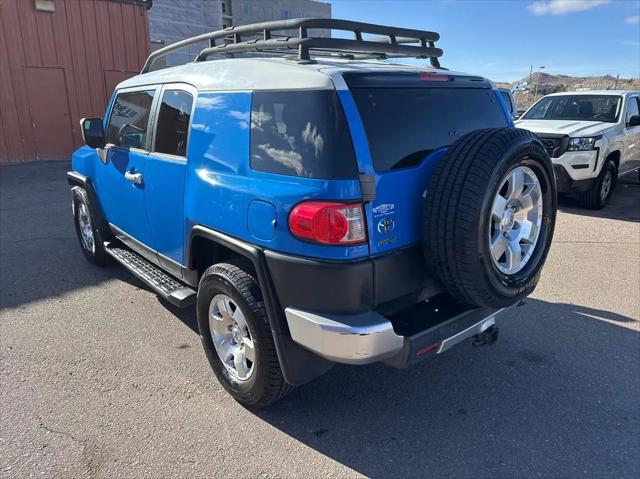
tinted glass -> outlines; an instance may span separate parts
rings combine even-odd
[[[149,116],[154,94],[154,90],[147,91],[124,93],[118,94],[112,108],[107,131],[107,143],[130,148],[146,148],[146,141]]]
[[[551,96],[544,98],[534,105],[522,118],[526,119],[565,120],[616,122],[619,115],[621,103],[621,97],[612,95],[562,95],[558,96]]]
[[[432,151],[450,145],[463,135],[479,128],[504,127],[508,126],[507,119],[493,90],[487,89],[445,88],[357,88],[352,91],[365,127],[369,145],[376,170],[381,172],[396,168],[415,166]]]
[[[639,98],[631,98],[628,100],[628,104],[626,116],[626,122],[628,122],[631,117],[635,115],[640,115],[638,100],[639,102]]]
[[[188,92],[177,90],[170,90],[164,92],[158,116],[155,141],[155,152],[186,157],[186,151],[190,119],[193,102],[193,96]]]
[[[501,94],[508,108],[510,113],[512,114],[514,113],[513,106],[510,95],[506,91],[500,90],[500,94]]]
[[[253,95],[251,121],[251,167],[256,170],[294,176],[329,179],[346,178],[354,178],[357,174],[357,167],[350,136],[343,111],[334,91],[308,91],[272,92],[256,91]]]

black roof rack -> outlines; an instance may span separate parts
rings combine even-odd
[[[313,62],[312,56],[318,56],[335,54],[355,58],[378,58],[401,57],[429,58],[432,66],[440,68],[438,59],[444,52],[435,46],[440,37],[437,32],[392,27],[366,23],[326,18],[301,18],[295,19],[263,22],[248,25],[234,26],[218,31],[203,34],[183,40],[151,53],[144,65],[141,73],[152,71],[154,63],[159,59],[176,50],[203,41],[209,41],[209,46],[201,51],[195,59],[196,62],[205,61],[212,55],[252,52],[291,53],[291,50],[297,50],[297,61],[305,63]],[[308,35],[309,29],[325,29],[351,32],[355,38],[312,37]],[[273,33],[297,29],[297,37]],[[381,35],[381,37],[363,39],[363,34]],[[222,44],[215,44],[218,39],[222,39]]]

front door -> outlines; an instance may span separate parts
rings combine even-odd
[[[640,97],[631,97],[627,99],[627,105],[625,111],[625,117],[624,144],[620,162],[619,173],[626,173],[636,168],[640,167],[640,126],[629,126],[629,121],[632,116],[640,114]]]
[[[110,112],[106,128],[107,142],[106,152],[103,156],[104,161],[98,162],[96,166],[96,187],[107,221],[126,235],[147,246],[151,245],[152,239],[145,203],[145,191],[147,187],[146,166],[150,142],[148,133],[152,108],[157,89],[148,87],[142,90],[124,90],[118,92]]]
[[[187,159],[187,152],[190,124],[196,91],[192,87],[185,85],[166,85],[162,90],[155,117],[155,133],[150,153],[147,159],[145,176],[147,180],[146,195],[147,210],[153,239],[151,245],[159,254],[159,260],[162,265],[176,274],[181,275],[178,265],[184,264],[183,256],[185,239],[184,216],[184,187]]]

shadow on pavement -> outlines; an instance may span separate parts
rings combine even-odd
[[[97,268],[89,264],[82,255],[74,229],[71,211],[71,197],[66,179],[66,172],[70,166],[65,160],[2,165],[0,169],[0,292],[0,308],[15,307],[38,300],[62,296],[69,291],[98,285],[105,281],[126,277],[126,273],[120,268]]]
[[[272,408],[255,412],[262,419],[301,442],[364,475],[376,478],[391,477],[529,477],[533,476],[578,477],[631,476],[640,464],[638,458],[640,421],[637,400],[640,377],[630,379],[629,367],[636,368],[640,357],[638,332],[606,322],[629,324],[636,320],[617,314],[569,304],[556,304],[529,299],[526,306],[505,314],[500,321],[501,339],[493,346],[474,348],[468,342],[429,362],[401,371],[378,365],[363,367],[338,366],[321,378],[300,388]]]
[[[581,306],[530,299],[525,307],[505,313],[499,322],[502,337],[495,346],[473,349],[468,342],[429,362],[401,372],[378,364],[364,367],[337,366],[324,376],[300,388],[268,410],[253,411],[258,417],[309,447],[365,475],[373,477],[437,476],[442,477],[500,477],[547,476],[630,477],[639,469],[640,425],[638,402],[640,353],[638,332],[627,327],[636,325],[633,318]],[[70,215],[70,197],[64,174],[69,165],[59,161],[0,167],[0,308],[13,307],[114,280],[124,280],[139,288],[144,285],[119,266],[101,269],[88,264],[79,250]],[[589,212],[563,202],[562,210],[638,222],[638,184],[620,183],[610,206],[599,212]],[[162,302],[188,327],[196,333],[195,308],[180,310]]]
[[[603,218],[634,222],[640,222],[640,184],[635,174],[630,174],[619,179],[610,201],[608,205],[601,210],[589,210],[582,207],[580,203],[574,196],[564,195],[559,196],[558,209],[564,212],[578,215]]]

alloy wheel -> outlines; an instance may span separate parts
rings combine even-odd
[[[91,218],[87,207],[85,203],[79,202],[78,208],[77,221],[80,233],[81,241],[84,248],[91,253],[95,253],[95,244],[92,225],[91,224]]]
[[[212,300],[209,307],[209,325],[214,346],[220,360],[232,377],[239,381],[247,381],[253,373],[256,359],[254,343],[242,310],[231,298],[223,294],[218,294]]]
[[[489,242],[492,259],[495,266],[503,273],[510,275],[517,273],[528,263],[535,249],[539,236],[543,213],[543,200],[540,182],[536,174],[531,168],[524,166],[519,166],[509,172],[503,180],[493,200],[489,225]]]

